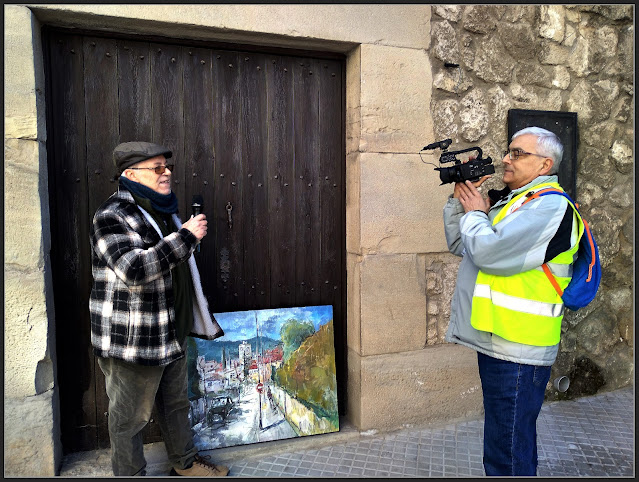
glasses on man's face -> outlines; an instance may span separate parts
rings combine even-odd
[[[174,164],[168,164],[164,165],[161,165],[153,167],[139,167],[137,168],[131,167],[128,169],[141,170],[152,170],[157,174],[159,175],[164,173],[166,169],[168,169],[172,172],[174,168]]]
[[[512,148],[514,149],[509,149],[504,151],[504,158],[507,154],[509,156],[511,160],[516,160],[520,157],[527,155],[531,155],[544,158],[548,156],[546,156],[541,155],[524,151],[522,149],[516,148]]]

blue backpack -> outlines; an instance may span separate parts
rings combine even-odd
[[[552,194],[558,194],[565,197],[577,215],[582,221],[584,225],[584,232],[580,240],[576,261],[574,262],[572,279],[563,292],[545,262],[542,266],[548,278],[562,299],[565,306],[574,312],[588,305],[594,298],[599,288],[601,277],[601,267],[598,248],[587,222],[581,215],[578,208],[578,204],[573,201],[567,193],[553,188],[549,188],[536,192],[528,200],[541,196]]]

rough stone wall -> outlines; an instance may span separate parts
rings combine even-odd
[[[502,188],[501,154],[507,146],[507,113],[510,108],[576,112],[578,120],[578,152],[577,199],[599,245],[603,274],[600,292],[588,307],[577,312],[567,311],[563,324],[560,351],[551,376],[569,375],[573,385],[562,396],[548,383],[547,399],[572,397],[620,387],[631,383],[634,375],[633,352],[633,256],[634,210],[633,147],[634,77],[633,60],[634,38],[632,5],[446,5],[433,7],[430,56],[432,61],[434,90],[431,103],[436,139],[451,138],[456,149],[478,145],[495,160],[496,174],[481,189]],[[449,316],[447,306],[452,295],[451,271],[455,272],[459,261],[444,255],[427,255],[428,344],[442,342]]]

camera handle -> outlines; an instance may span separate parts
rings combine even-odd
[[[482,159],[482,149],[479,147],[472,147],[470,148],[464,149],[456,151],[447,152],[443,152],[440,157],[439,161],[441,165],[441,163],[457,161],[457,163],[461,162],[456,158],[456,155],[462,153],[472,151],[477,151],[478,155],[477,159],[480,160]]]

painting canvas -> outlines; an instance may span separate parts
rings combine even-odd
[[[212,341],[189,337],[187,354],[191,426],[198,451],[333,432],[339,430],[332,306],[310,306],[304,307],[221,313],[213,314],[225,332],[224,336]]]

